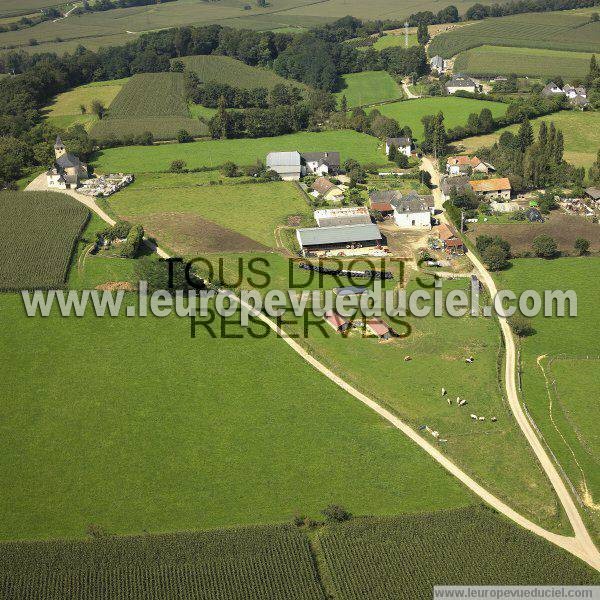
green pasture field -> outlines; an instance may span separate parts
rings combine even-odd
[[[43,8],[60,6],[66,3],[63,0],[3,0],[2,4],[0,7],[0,17],[6,17],[16,15],[30,14]]]
[[[200,325],[191,339],[189,318],[99,318],[89,314],[80,318],[26,318],[20,296],[3,294],[0,299],[5,325],[0,341],[4,364],[0,385],[2,396],[12,401],[3,403],[0,429],[1,539],[83,537],[89,524],[97,524],[112,533],[158,532],[286,521],[297,511],[316,518],[327,503],[340,503],[356,514],[390,515],[402,511],[423,511],[470,504],[473,500],[463,487],[409,440],[307,365],[281,340],[272,335],[256,340],[232,321],[224,326],[229,338],[213,337]],[[254,324],[254,334],[264,335],[264,327]],[[220,337],[220,324],[216,322],[214,332]]]
[[[501,351],[499,325],[494,319],[468,316],[456,318],[444,314],[424,318],[408,317],[397,322],[384,318],[403,338],[382,344],[376,339],[363,339],[358,335],[325,337],[316,333],[300,341],[312,354],[354,386],[395,413],[416,430],[424,424],[437,431],[446,442],[440,443],[423,430],[423,435],[483,486],[534,521],[554,530],[564,530],[565,522],[551,487],[515,421],[501,390]],[[444,282],[442,289],[444,295],[453,289],[469,289],[469,280],[465,278]],[[433,283],[431,276],[413,276],[407,287],[408,292]],[[472,421],[470,413],[487,417],[484,422]],[[457,406],[456,397],[468,400],[464,407]],[[287,330],[298,331],[299,325],[290,325]],[[475,360],[471,365],[464,361],[471,355]],[[442,397],[441,388],[447,389],[447,397]],[[413,359],[407,362],[403,358],[408,355]],[[489,420],[497,416],[497,423]]]
[[[318,132],[303,132],[275,137],[248,139],[214,140],[183,144],[167,144],[149,147],[134,146],[108,149],[99,152],[94,160],[96,169],[101,172],[152,172],[168,170],[172,161],[177,159],[184,160],[189,168],[221,165],[227,161],[232,161],[239,165],[252,165],[259,161],[265,161],[268,152],[295,150],[302,152],[317,151],[340,151],[342,162],[351,157],[363,163],[387,164],[380,140],[366,134],[343,130]]]
[[[194,118],[201,118],[209,120],[216,114],[218,109],[205,107],[199,104],[189,103],[188,107],[191,115]]]
[[[129,78],[124,79],[96,82],[78,87],[58,95],[45,109],[47,122],[61,129],[79,123],[83,124],[89,129],[98,118],[91,113],[91,105],[94,100],[99,100],[108,108],[127,82]],[[80,106],[86,106],[86,114],[82,114]]]
[[[374,49],[379,50],[390,47],[405,47],[406,40],[404,35],[394,35],[386,34],[388,35],[381,36],[373,46]],[[411,46],[417,45],[418,43],[416,34],[409,34],[408,39],[408,45]]]
[[[343,89],[337,93],[338,103],[345,94],[349,107],[353,107],[375,103],[388,100],[398,99],[403,97],[401,86],[385,71],[365,71],[365,72],[342,75],[343,85]]]
[[[584,52],[600,52],[600,22],[590,23],[591,16],[561,11],[545,13],[528,13],[498,18],[487,19],[460,29],[441,34],[435,37],[428,48],[429,56],[439,55],[448,58],[475,47],[484,46],[507,46],[523,48],[536,48]],[[520,65],[515,64],[516,69]]]
[[[264,68],[250,66],[241,61],[227,56],[211,55],[200,55],[183,57],[176,59],[184,63],[186,70],[196,73],[202,82],[216,82],[242,88],[251,89],[261,87],[270,89],[279,84],[292,85],[306,90],[306,85],[299,82],[281,77],[271,70]]]
[[[178,213],[183,220],[194,214],[212,221],[225,228],[235,231],[252,239],[268,248],[275,245],[274,230],[276,226],[285,224],[286,218],[293,215],[300,215],[307,219],[312,218],[312,212],[305,199],[303,194],[293,182],[276,182],[272,183],[208,186],[172,187],[151,175],[138,177],[136,182],[110,199],[109,205],[116,214],[132,222],[140,222],[147,227],[149,222],[144,217]],[[169,247],[181,242],[173,231],[169,236],[169,228],[162,232],[167,235],[161,240]],[[159,185],[166,186],[149,188],[154,180]],[[198,231],[199,237],[203,233]]]
[[[318,540],[332,584],[333,597],[343,600],[378,600],[384,598],[403,600],[431,598],[434,585],[496,585],[584,585],[597,584],[600,580],[596,572],[578,559],[485,508],[473,507],[468,509],[446,511],[423,515],[408,515],[396,518],[359,519],[340,524],[331,525],[318,534]],[[508,555],[515,560],[505,560]],[[418,551],[414,548],[418,539]]]
[[[185,95],[184,75],[180,73],[145,73],[135,75],[128,80],[113,100],[106,117],[95,123],[90,132],[93,137],[100,139],[111,137],[121,138],[126,135],[137,135],[149,131],[159,140],[175,139],[179,130],[184,130],[196,137],[209,134],[207,126],[198,120],[191,117]]]
[[[424,116],[436,114],[441,111],[445,118],[444,122],[447,129],[459,125],[466,125],[469,114],[473,112],[479,113],[484,108],[489,108],[495,118],[501,116],[506,112],[507,105],[499,102],[485,101],[468,98],[452,97],[432,97],[410,100],[373,107],[380,111],[384,115],[396,119],[401,126],[409,125],[413,132],[414,137],[421,141],[423,134],[423,125],[421,121]]]
[[[516,259],[509,270],[496,274],[501,287],[509,288],[518,293],[524,290],[574,290],[577,295],[577,316],[568,318],[548,318],[540,315],[532,320],[536,333],[521,342],[523,400],[537,425],[586,506],[584,511],[595,530],[597,540],[600,535],[600,519],[598,508],[600,501],[600,458],[596,424],[600,418],[599,404],[594,401],[598,390],[597,375],[599,350],[596,336],[597,302],[600,291],[600,259],[591,257],[562,258],[551,261],[536,259]],[[546,388],[546,377],[551,390]],[[556,379],[556,389],[551,383]]]
[[[506,75],[513,74],[546,78],[560,76],[567,80],[584,78],[588,74],[590,61],[592,54],[587,53],[531,48],[519,48],[484,45],[459,54],[455,61],[454,66],[455,71],[465,72],[474,75]]]
[[[0,262],[0,289],[10,290],[63,287],[66,281],[69,266],[75,243],[89,216],[89,210],[68,196],[60,193],[42,192],[17,192],[5,191],[0,194],[0,235],[3,247]]]
[[[548,123],[553,121],[557,128],[562,130],[564,137],[565,150],[564,154],[565,160],[577,166],[589,167],[595,160],[600,143],[600,112],[563,111],[531,121],[537,134],[541,121]],[[502,129],[488,135],[466,138],[458,143],[461,148],[470,153],[484,146],[489,146],[498,141],[501,134],[506,130],[516,133],[519,125]]]

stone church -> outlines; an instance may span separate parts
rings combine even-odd
[[[79,160],[79,158],[67,151],[59,135],[54,145],[55,158],[55,162],[53,167],[47,171],[47,184],[49,188],[68,189],[74,189],[80,186],[81,181],[88,178],[88,169],[87,165]]]

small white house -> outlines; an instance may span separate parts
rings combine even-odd
[[[405,155],[405,156],[410,157],[412,152],[412,139],[408,137],[398,137],[396,138],[386,138],[386,155],[390,156],[389,155],[390,150],[391,146],[395,146],[398,152]]]
[[[474,93],[477,91],[477,85],[472,79],[465,75],[459,74],[455,74],[445,85],[448,94],[453,94],[459,91],[464,91]]]
[[[317,174],[315,175],[324,176],[330,174],[337,174],[340,169],[340,156],[339,152],[312,152],[301,154],[302,161],[305,168],[306,173]]]
[[[420,229],[431,229],[431,218],[434,208],[433,196],[420,196],[413,191],[399,199],[392,200],[391,204],[393,208],[393,215],[396,225],[401,228]]]
[[[437,55],[432,57],[430,61],[431,70],[436,71],[440,74],[445,71],[446,62],[441,56]]]

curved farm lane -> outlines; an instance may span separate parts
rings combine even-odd
[[[575,537],[570,539],[569,546],[575,547],[577,551],[569,550],[600,571],[600,554],[594,544],[584,524],[580,514],[565,484],[559,474],[554,464],[546,452],[527,417],[520,403],[516,387],[516,349],[512,332],[506,318],[498,316],[506,348],[505,365],[505,384],[507,396],[512,413],[550,481],[570,521]],[[468,256],[473,264],[480,280],[486,285],[493,299],[499,291],[494,280],[489,272],[480,260],[473,252],[469,252]],[[440,186],[440,175],[432,160],[425,157],[422,162],[424,168],[431,174],[432,182],[436,187],[434,191],[435,208],[442,208],[442,200]],[[446,220],[445,215],[441,215],[442,220]]]
[[[252,315],[262,321],[292,348],[305,361],[341,388],[385,419],[412,440],[443,467],[488,504],[521,526],[582,559],[595,569],[600,570],[600,555],[596,549],[565,487],[526,419],[519,404],[516,392],[514,376],[515,365],[514,344],[508,325],[504,320],[503,333],[506,337],[504,326],[508,329],[508,336],[512,344],[512,360],[507,359],[507,382],[509,365],[512,365],[512,385],[516,405],[547,464],[554,472],[572,508],[568,513],[576,535],[572,537],[563,536],[548,531],[519,514],[480,485],[403,421],[356,389],[317,360],[268,317],[243,301],[232,292],[224,290],[232,300],[236,301]],[[107,222],[113,224],[113,220],[97,206],[93,199],[70,190],[61,190],[87,206]],[[44,180],[40,176],[25,189],[47,191]],[[427,158],[428,165],[432,170],[432,182],[439,184],[439,175]],[[489,274],[480,263],[482,269],[495,289],[495,285]],[[167,253],[157,248],[159,255],[164,258],[170,257]],[[557,488],[561,501],[565,501]]]

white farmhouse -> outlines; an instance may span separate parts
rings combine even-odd
[[[401,228],[431,229],[431,218],[434,208],[433,196],[421,196],[414,191],[412,191],[398,199],[394,199],[390,202],[393,208],[393,215],[396,225]]]
[[[389,155],[390,149],[393,146],[395,146],[398,152],[410,158],[412,150],[412,139],[409,137],[397,137],[395,138],[386,138],[386,155]]]
[[[472,79],[465,75],[459,74],[455,74],[445,85],[446,90],[448,94],[453,94],[459,91],[464,91],[474,93],[478,90],[475,82]]]
[[[445,64],[446,62],[441,56],[437,55],[430,59],[430,65],[432,71],[436,71],[440,74],[445,71]]]

